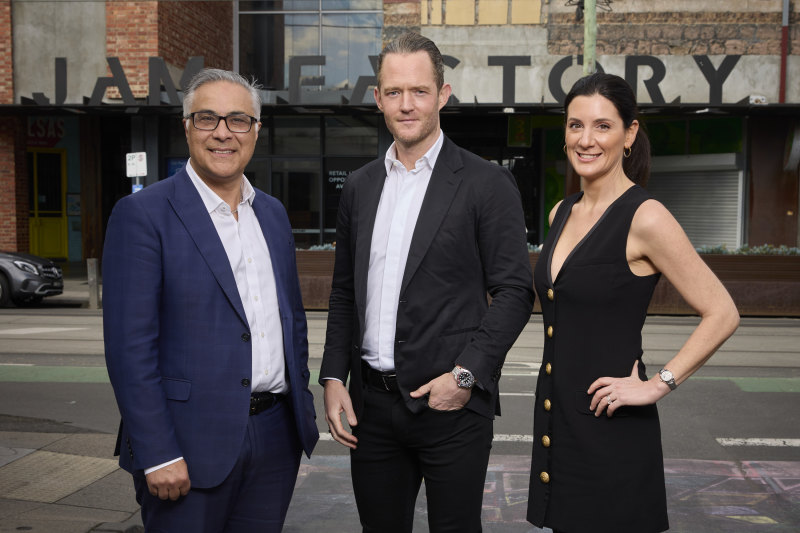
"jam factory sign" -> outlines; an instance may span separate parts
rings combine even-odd
[[[600,57],[596,69],[622,75],[637,92],[640,103],[662,104],[669,103],[694,103],[714,105],[726,103],[763,103],[776,101],[759,95],[768,94],[772,91],[749,86],[755,83],[768,83],[769,76],[746,72],[763,63],[764,59],[757,56],[647,56],[634,55]],[[530,55],[488,55],[482,65],[470,65],[451,55],[445,55],[446,79],[453,85],[454,103],[503,105],[548,104],[562,103],[569,87],[580,75],[581,56],[554,57],[544,67],[532,65]],[[288,59],[288,89],[281,91],[265,91],[264,103],[268,105],[312,105],[317,104],[374,105],[372,89],[376,83],[376,56],[370,56],[373,73],[359,76],[352,86],[332,88],[325,86],[325,75],[310,75],[326,65],[326,56],[293,56]],[[91,96],[82,98],[81,105],[96,106],[103,104],[134,106],[181,105],[181,97],[163,59],[159,57],[149,57],[148,74],[148,96],[142,100],[134,97],[125,72],[118,58],[107,57],[110,76],[97,78]],[[34,93],[31,98],[23,98],[23,103],[44,106],[74,105],[67,94],[67,62],[65,58],[55,58],[55,92],[52,98],[44,93]],[[184,86],[203,66],[203,57],[192,57],[185,66],[178,86]],[[117,88],[120,98],[111,100],[105,97],[108,88]]]

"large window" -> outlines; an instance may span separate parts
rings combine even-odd
[[[254,186],[279,199],[287,210],[297,247],[304,248],[330,243],[335,240],[336,215],[343,182],[350,173],[372,160],[378,155],[378,131],[379,117],[375,115],[336,115],[332,116],[316,115],[293,116],[279,115],[275,116],[262,116],[263,127],[261,133],[267,141],[264,153],[256,153],[244,172]]]
[[[380,52],[383,15],[382,0],[274,0],[270,1],[239,1],[238,68],[242,74],[255,76],[267,91],[266,103],[341,103],[343,97],[349,100],[359,79],[375,76],[369,56],[375,56]]]

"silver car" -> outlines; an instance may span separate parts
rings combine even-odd
[[[7,307],[13,304],[39,303],[45,296],[60,295],[63,291],[62,269],[51,260],[24,253],[0,251],[0,307]]]

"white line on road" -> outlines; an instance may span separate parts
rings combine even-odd
[[[0,330],[0,335],[28,335],[48,333],[55,333],[69,331],[73,331],[88,330],[89,328],[80,327],[74,328],[34,328],[20,328],[16,329]]]
[[[532,435],[512,434],[494,434],[494,442],[519,442],[528,443],[533,441]],[[320,441],[332,441],[333,439],[330,433],[320,433]]]
[[[535,396],[535,393],[531,392],[502,392],[501,391],[500,396],[514,396],[527,397],[531,397]]]
[[[752,446],[775,447],[800,447],[800,439],[780,438],[716,438],[717,442],[721,445],[730,447],[737,446]]]

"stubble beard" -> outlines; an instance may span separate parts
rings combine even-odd
[[[412,147],[421,143],[430,137],[437,129],[437,122],[431,119],[427,119],[424,121],[420,122],[420,129],[416,132],[404,132],[399,124],[395,124],[390,129],[393,135],[395,142],[406,147]]]

